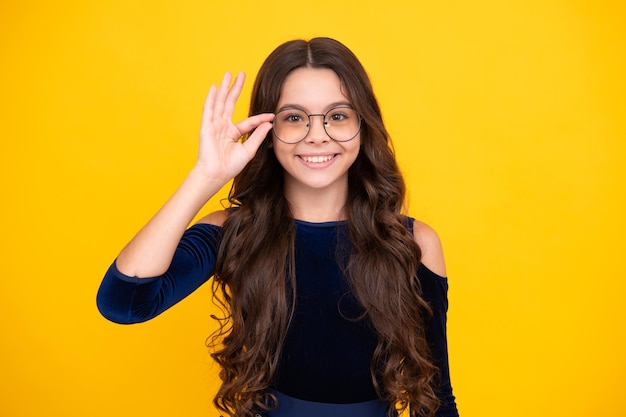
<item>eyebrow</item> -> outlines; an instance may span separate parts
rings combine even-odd
[[[282,106],[276,110],[276,114],[277,113],[283,110],[294,109],[296,109],[304,111],[308,114],[312,114],[313,113],[308,113],[308,110],[303,106],[296,104],[289,104],[289,103]],[[334,102],[325,107],[325,111],[327,111],[333,108],[338,107],[345,106],[352,107],[351,103],[347,101],[337,101],[339,102]]]

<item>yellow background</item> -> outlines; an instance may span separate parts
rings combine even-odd
[[[141,325],[121,326],[108,323],[98,315],[94,301],[100,278],[121,247],[170,195],[194,162],[200,115],[205,92],[227,70],[245,70],[252,79],[265,56],[279,43],[295,37],[332,36],[346,43],[361,59],[371,75],[410,188],[410,213],[434,226],[445,242],[450,280],[449,339],[453,385],[463,417],[517,416],[521,417],[626,415],[622,403],[625,366],[624,301],[624,270],[626,122],[625,7],[621,1],[562,0],[365,2],[356,0],[304,2],[211,1],[24,1],[0,3],[1,272],[0,285],[0,415],[9,417],[72,416],[217,416],[210,403],[217,377],[203,343],[213,327],[207,285],[158,319]],[[237,111],[237,119],[246,113],[250,82]]]

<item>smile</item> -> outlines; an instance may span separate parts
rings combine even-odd
[[[300,158],[306,162],[309,163],[324,163],[329,161],[333,159],[336,155],[321,155],[309,156],[301,155]]]

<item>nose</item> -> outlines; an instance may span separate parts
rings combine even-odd
[[[325,129],[325,114],[313,114],[309,116],[309,129],[306,138],[306,142],[328,142],[330,139]],[[320,121],[316,121],[317,118]]]

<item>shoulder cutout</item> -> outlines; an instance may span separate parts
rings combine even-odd
[[[415,220],[413,227],[414,239],[419,246],[422,252],[422,257],[421,262],[433,272],[443,277],[446,277],[446,268],[442,245],[438,235],[430,226],[422,222]]]
[[[220,211],[216,211],[209,214],[200,219],[197,223],[205,223],[210,224],[221,227],[224,223],[228,217],[228,213],[225,209]]]

